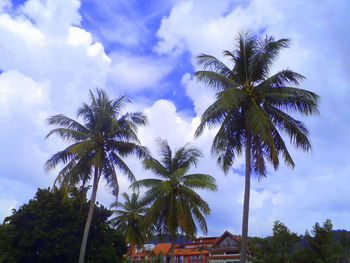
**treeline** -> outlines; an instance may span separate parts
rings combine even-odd
[[[5,218],[4,222],[0,227],[0,263],[76,263],[78,260],[80,245],[89,204],[86,197],[87,188],[73,188],[68,191],[64,188],[60,189],[55,188],[54,190],[48,189],[39,189],[34,198],[30,200],[27,204],[22,205],[18,210],[14,210],[11,216]],[[91,226],[89,242],[88,243],[87,262],[95,263],[118,262],[122,262],[123,256],[126,252],[127,248],[123,236],[110,226],[109,219],[113,212],[101,205],[97,204],[94,209],[95,211]]]
[[[311,231],[306,231],[304,235],[299,235],[290,231],[286,225],[279,221],[274,223],[272,236],[264,238],[255,237],[250,239],[249,244],[251,254],[256,258],[256,262],[277,263],[350,263],[350,232],[343,230],[333,230],[333,225],[330,219],[328,219],[321,225],[317,222],[313,227]]]

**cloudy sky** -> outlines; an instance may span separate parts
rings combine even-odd
[[[208,53],[222,58],[222,50],[234,48],[235,35],[249,28],[258,34],[268,34],[280,38],[291,38],[292,46],[283,52],[272,70],[290,68],[308,77],[301,86],[321,95],[320,115],[303,119],[310,129],[313,149],[309,154],[291,150],[297,167],[293,170],[283,166],[276,172],[270,169],[268,177],[263,180],[253,179],[251,196],[250,235],[268,235],[275,220],[283,221],[294,231],[302,234],[315,223],[330,218],[336,229],[350,229],[350,116],[349,100],[350,70],[350,25],[348,17],[350,2],[346,0],[184,0],[0,0],[0,161],[0,220],[34,196],[37,188],[52,186],[56,173],[46,174],[43,170],[43,165],[49,156],[65,146],[57,139],[44,140],[49,129],[45,121],[48,116],[61,113],[74,117],[77,107],[87,99],[89,89],[103,88],[114,97],[125,94],[135,102],[129,109],[146,111],[151,124],[138,132],[143,143],[156,153],[154,139],[160,137],[167,139],[174,148],[191,141],[206,154],[196,171],[211,174],[217,178],[218,189],[216,193],[202,192],[203,196],[210,204],[213,213],[208,217],[209,235],[218,235],[227,229],[236,235],[240,233],[243,185],[243,159],[237,160],[233,170],[226,177],[218,168],[210,153],[211,140],[215,131],[208,131],[194,142],[193,135],[201,114],[213,99],[213,92],[194,81],[192,75],[197,70],[194,58],[201,53]],[[113,200],[108,190],[102,182],[97,199],[107,205]],[[137,178],[152,176],[141,169],[138,160],[129,159]],[[122,191],[128,191],[129,181],[120,177]]]

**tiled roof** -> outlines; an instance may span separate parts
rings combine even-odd
[[[213,243],[219,238],[217,237],[200,237],[202,238],[197,238],[192,241],[195,243],[199,243],[208,244]]]
[[[154,250],[153,248],[153,253],[156,255],[163,254],[161,255],[166,255],[170,252],[171,244],[172,243],[158,243],[160,244],[156,244]]]

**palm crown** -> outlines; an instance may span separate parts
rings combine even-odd
[[[123,234],[126,242],[131,244],[142,245],[149,238],[152,231],[146,231],[146,230],[143,224],[144,218],[147,208],[144,203],[140,201],[139,194],[134,192],[130,197],[127,193],[123,193],[122,195],[125,201],[123,203],[119,202],[115,202],[110,206],[117,208],[114,212],[117,216],[110,220],[119,232]]]
[[[209,214],[210,210],[208,204],[193,189],[201,189],[216,190],[215,179],[209,175],[205,174],[186,174],[192,166],[196,166],[198,162],[198,158],[202,156],[201,152],[193,147],[186,145],[178,149],[173,153],[170,147],[166,141],[160,140],[158,142],[161,159],[159,161],[154,158],[148,158],[143,161],[144,168],[151,171],[161,179],[145,179],[138,181],[133,184],[133,188],[143,186],[149,188],[145,195],[144,201],[151,204],[146,216],[150,221],[157,222],[165,232],[173,236],[179,231],[193,237],[196,233],[197,229],[195,221],[199,223],[200,228],[207,233],[207,224],[204,216]]]
[[[216,100],[202,115],[201,122],[194,135],[199,136],[205,127],[212,127],[220,124],[220,128],[213,141],[212,150],[218,157],[218,162],[226,173],[231,166],[236,156],[241,154],[243,148],[247,146],[251,147],[253,169],[262,176],[266,176],[266,168],[265,159],[271,161],[275,169],[279,166],[279,156],[282,156],[286,163],[294,167],[294,163],[283,140],[280,132],[284,132],[289,136],[291,143],[297,147],[307,151],[311,146],[308,136],[308,131],[304,124],[285,112],[295,112],[306,115],[318,112],[317,107],[318,96],[314,93],[303,89],[295,88],[304,77],[288,69],[280,71],[269,77],[271,65],[281,49],[288,47],[289,39],[274,40],[273,36],[259,39],[248,33],[238,37],[237,49],[233,51],[224,51],[224,55],[235,65],[231,68],[213,56],[203,54],[198,57],[198,64],[204,67],[203,71],[196,72],[196,78],[217,91]]]
[[[136,181],[132,172],[123,160],[123,157],[134,154],[138,157],[146,157],[148,153],[147,149],[139,145],[139,141],[136,134],[137,127],[141,125],[145,125],[147,121],[146,117],[140,112],[122,114],[121,112],[129,101],[124,97],[120,97],[116,100],[110,99],[104,91],[98,89],[97,97],[90,91],[91,104],[84,103],[82,107],[78,110],[77,116],[82,118],[83,124],[80,123],[64,115],[59,115],[53,116],[48,119],[49,124],[59,126],[58,128],[51,130],[47,137],[54,134],[59,136],[65,140],[73,143],[63,150],[53,155],[46,163],[46,169],[50,170],[54,168],[60,163],[66,164],[60,172],[55,182],[62,184],[76,184],[82,181],[84,185],[90,178],[93,172],[98,172],[98,176],[102,175],[118,194],[119,188],[115,168],[116,167],[129,177],[130,181]]]

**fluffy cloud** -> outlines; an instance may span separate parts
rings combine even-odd
[[[109,77],[110,83],[118,88],[119,91],[130,93],[141,92],[147,90],[158,91],[161,87],[161,83],[173,68],[173,66],[168,58],[159,58],[152,56],[138,56],[130,54],[117,53],[113,53],[109,56],[114,60],[110,70]]]
[[[63,98],[73,103],[75,99],[80,98],[79,93],[90,88],[104,87],[109,68],[110,60],[104,52],[102,45],[98,43],[93,43],[91,34],[80,28],[72,25],[78,25],[80,20],[78,10],[79,6],[79,2],[75,1],[39,1],[29,0],[14,14],[4,13],[0,14],[0,33],[3,36],[0,41],[0,68],[4,71],[15,69],[27,76],[39,81],[46,80],[50,82],[53,88],[49,98],[57,104]]]
[[[187,73],[183,75],[181,83],[185,87],[187,96],[189,96],[193,102],[194,104],[194,109],[196,113],[197,116],[201,116],[201,115],[212,103],[215,99],[215,91],[213,90],[206,89],[202,84],[195,80],[195,79],[191,74]]]
[[[74,0],[54,1],[29,0],[14,11],[9,2],[2,2],[0,17],[0,67],[2,71],[0,78],[0,93],[1,121],[0,139],[3,149],[0,156],[1,187],[8,184],[7,191],[1,191],[0,198],[0,218],[4,217],[7,210],[15,204],[20,204],[32,197],[37,186],[48,187],[53,181],[53,176],[44,175],[43,166],[49,155],[60,149],[63,145],[54,140],[46,142],[44,138],[48,130],[44,120],[49,116],[62,111],[72,116],[77,107],[88,94],[88,90],[104,86],[106,82],[111,60],[105,53],[102,45],[93,41],[91,34],[80,27],[79,1]],[[8,206],[2,205],[8,202]]]

